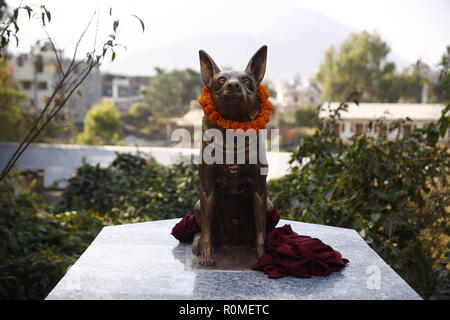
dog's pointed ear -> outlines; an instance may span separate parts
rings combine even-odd
[[[258,85],[259,84],[260,84],[264,77],[266,67],[267,55],[267,47],[268,46],[264,45],[256,52],[250,60],[247,66],[246,71],[246,72],[251,73],[253,74]]]
[[[220,70],[217,66],[213,60],[204,50],[200,50],[199,52],[200,62],[201,74],[204,82],[206,86],[210,89],[211,89],[213,77],[214,75],[215,74],[220,72]]]

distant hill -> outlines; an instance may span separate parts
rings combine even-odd
[[[166,69],[191,67],[199,70],[198,49],[204,49],[210,54],[219,66],[230,66],[236,69],[243,69],[254,52],[263,44],[267,44],[269,48],[268,55],[269,62],[266,75],[266,79],[283,79],[298,74],[303,78],[311,76],[319,66],[323,58],[324,51],[332,45],[338,46],[350,33],[359,31],[337,20],[316,11],[299,7],[288,2],[280,1],[280,5],[285,6],[285,10],[261,29],[260,36],[255,36],[243,34],[219,33],[211,33],[206,36],[181,39],[178,43],[159,47],[137,54],[131,54],[122,60],[116,62],[112,71],[130,74],[153,74],[155,65]],[[390,58],[401,68],[407,65],[405,60],[393,54]]]

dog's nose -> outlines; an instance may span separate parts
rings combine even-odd
[[[228,91],[233,92],[239,92],[241,91],[241,87],[240,83],[236,80],[230,80],[226,86]]]

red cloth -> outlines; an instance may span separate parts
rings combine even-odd
[[[266,254],[258,260],[252,268],[254,270],[264,271],[271,278],[280,278],[289,275],[308,278],[312,276],[328,276],[331,272],[341,270],[349,261],[343,258],[339,252],[334,250],[328,245],[324,244],[320,239],[299,235],[292,230],[289,224],[276,228],[280,215],[275,207],[273,213],[267,221],[267,225]],[[184,216],[180,222],[176,224],[172,230],[172,235],[181,242],[191,242],[196,232],[200,232],[200,228],[196,222],[194,215]]]
[[[299,235],[293,231],[289,224],[282,227],[276,228],[267,235],[266,250],[267,253],[256,262],[252,269],[263,271],[271,278],[280,278],[289,275],[308,278],[312,276],[327,276],[332,272],[342,269],[349,261],[342,258],[340,253],[316,238]]]
[[[198,224],[196,222],[194,214],[183,217],[181,221],[176,224],[173,228],[171,233],[175,238],[181,242],[190,242],[193,240],[195,233],[200,232],[200,228]]]

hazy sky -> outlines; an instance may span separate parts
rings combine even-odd
[[[408,60],[413,61],[420,58],[431,63],[438,61],[444,52],[447,45],[450,45],[450,0],[444,0],[341,0],[337,1],[329,0],[306,1],[300,0],[293,0],[301,6],[317,10],[358,29],[378,30],[383,38],[391,45],[392,50]]]
[[[413,62],[420,58],[433,65],[438,62],[450,40],[450,0],[338,0],[279,0],[275,1],[257,0],[234,0],[222,1],[200,0],[189,1],[185,0],[163,0],[157,1],[131,0],[82,0],[74,1],[64,0],[30,1],[24,0],[22,4],[45,4],[52,14],[52,20],[48,29],[58,45],[70,51],[94,11],[99,9],[99,14],[95,19],[90,33],[81,49],[85,51],[92,47],[96,23],[98,17],[100,27],[98,32],[100,40],[106,35],[114,19],[109,17],[109,8],[113,7],[113,17],[121,19],[120,32],[122,43],[126,44],[128,51],[118,52],[117,64],[127,55],[140,52],[171,43],[182,42],[184,38],[220,32],[238,33],[252,35],[259,34],[259,30],[263,29],[292,6],[300,6],[318,11],[359,30],[366,29],[370,31],[376,29],[390,45],[393,52],[407,60]],[[20,44],[16,51],[26,52],[36,39],[45,37],[37,20],[33,23],[24,23],[28,19],[26,13],[22,13],[21,29],[19,34]],[[146,31],[142,35],[139,22],[130,15],[135,13],[145,21]],[[11,7],[16,6],[20,1],[7,1]],[[105,64],[102,69],[107,70],[114,67]]]

